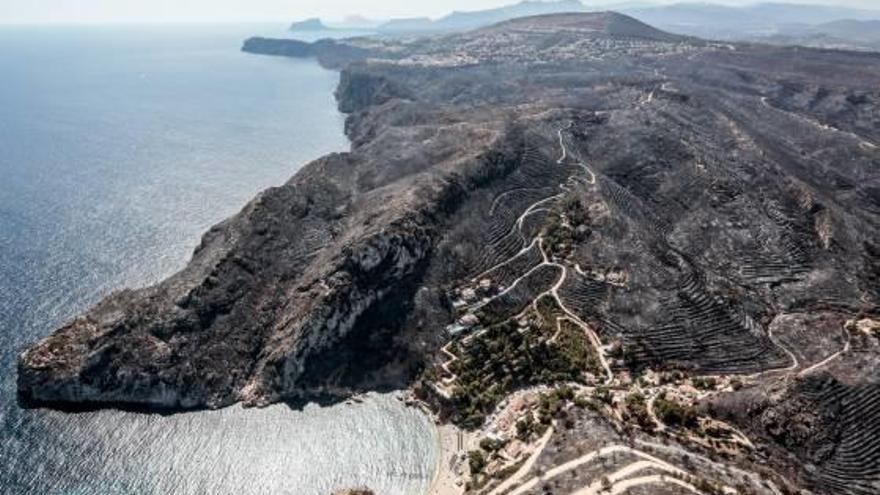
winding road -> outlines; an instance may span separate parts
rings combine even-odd
[[[688,476],[687,472],[655,456],[628,446],[615,444],[591,452],[549,470],[545,473],[531,478],[515,488],[509,495],[521,495],[530,491],[541,483],[549,481],[573,470],[608,456],[621,453],[632,455],[641,459],[627,465],[606,477],[611,484],[612,489],[617,483],[621,483],[631,475],[646,469],[653,469],[680,477]],[[574,493],[579,495],[597,494],[603,490],[603,481],[599,479]],[[520,479],[514,475],[490,493],[490,495],[498,495]],[[645,482],[636,482],[633,486],[646,483],[663,482],[668,480],[659,476],[656,480],[652,477],[646,477]],[[692,487],[695,493],[700,493],[696,488]],[[629,481],[639,480],[641,478],[635,478]]]
[[[802,377],[825,366],[842,355],[850,350],[851,346],[851,337],[848,331],[844,327],[843,331],[845,335],[846,339],[844,347],[839,351],[831,355],[825,359],[799,372],[797,377]]]
[[[550,440],[554,428],[549,428],[537,443],[533,451],[517,471],[488,493],[491,495],[523,495],[541,484],[607,456],[622,453],[634,456],[638,459],[601,478],[591,480],[590,484],[572,493],[572,495],[597,495],[601,493],[619,494],[637,486],[652,484],[671,483],[693,493],[701,493],[697,487],[686,481],[692,474],[670,463],[648,453],[629,446],[616,444],[607,446],[550,469],[542,474],[526,479]],[[566,306],[559,294],[568,277],[570,267],[548,256],[544,236],[540,233],[529,239],[523,231],[524,220],[530,215],[549,209],[549,205],[572,191],[572,185],[594,185],[598,182],[595,173],[581,160],[566,148],[564,132],[572,127],[572,123],[557,132],[561,155],[556,164],[562,165],[573,159],[577,161],[577,166],[585,171],[584,176],[572,176],[559,186],[563,192],[542,199],[530,205],[517,219],[512,227],[522,238],[523,246],[516,254],[476,276],[470,282],[475,283],[495,271],[511,263],[537,247],[541,255],[541,262],[528,270],[493,297],[476,304],[469,309],[473,311],[515,289],[525,278],[546,266],[557,268],[561,274],[552,287],[536,296],[523,312],[532,310],[538,313],[538,302],[545,297],[552,297],[562,314],[556,316],[556,333],[551,340],[555,340],[561,331],[561,326],[566,320],[581,328],[595,350],[606,376],[604,384],[614,384],[615,376],[604,354],[601,340],[591,327]],[[794,371],[801,365],[797,357],[769,332],[768,336],[772,343],[782,349],[792,359],[792,364],[785,368],[759,373]],[[655,414],[653,406],[660,390],[653,390],[649,395],[648,409],[659,430],[670,430]],[[724,423],[730,430],[735,441],[753,449],[753,443],[738,430]],[[847,350],[847,348],[802,372],[808,372],[825,364]],[[446,346],[443,350],[451,359],[444,366],[444,370],[457,359]],[[662,446],[692,456],[696,455],[678,447]],[[576,264],[572,269],[583,276],[588,275]],[[500,196],[493,202],[492,211],[499,205]],[[743,472],[744,476],[755,477],[754,473]],[[451,384],[455,376],[443,382]],[[717,463],[707,461],[718,470]],[[650,443],[644,442],[644,446],[653,447]]]
[[[553,201],[563,198],[571,189],[568,184],[572,182],[577,183],[577,179],[582,179],[585,185],[594,185],[598,182],[595,173],[580,159],[575,157],[577,166],[583,169],[590,177],[572,176],[559,186],[563,192],[537,201],[529,206],[517,219],[512,228],[517,232],[523,240],[524,246],[516,254],[473,277],[470,283],[475,283],[495,271],[509,264],[537,246],[542,257],[542,262],[527,271],[512,282],[500,292],[491,298],[480,302],[471,307],[471,311],[477,310],[494,300],[509,293],[517,287],[520,282],[539,269],[549,266],[560,270],[560,276],[552,288],[540,294],[534,298],[530,307],[537,312],[537,301],[546,296],[552,297],[565,315],[564,319],[569,320],[583,331],[594,348],[606,376],[605,384],[613,383],[614,375],[604,355],[601,340],[589,325],[582,320],[564,304],[558,292],[568,278],[568,268],[564,265],[551,260],[544,246],[544,238],[540,233],[530,241],[523,232],[523,221],[530,215],[547,209],[542,207]],[[564,165],[572,155],[565,144],[564,132],[574,126],[572,122],[557,131],[561,155],[555,164]],[[451,359],[444,364],[444,369],[448,370],[447,365],[455,360]],[[455,356],[448,349],[444,348],[446,355]],[[498,198],[496,198],[491,210],[496,208]]]
[[[746,376],[746,378],[753,380],[768,374],[793,372],[803,365],[794,353],[781,342],[774,337],[772,329],[768,331],[768,337],[773,344],[785,352],[790,358],[793,364],[787,367],[768,370]],[[846,340],[843,348],[827,357],[821,361],[811,365],[797,373],[797,377],[803,377],[827,365],[847,352],[851,349],[851,335],[844,329]]]
[[[876,150],[878,145],[851,131],[846,131],[824,123],[809,117],[790,111],[779,108],[769,103],[769,98],[765,96],[759,100],[765,107],[776,111],[784,113],[826,131],[834,132],[845,135],[858,141],[861,148],[868,150]]]

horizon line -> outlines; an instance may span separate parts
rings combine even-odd
[[[332,17],[316,15],[308,15],[283,19],[142,19],[83,19],[61,20],[57,19],[11,20],[0,19],[0,26],[95,26],[118,25],[231,25],[254,24],[285,24],[313,19],[334,23],[340,23],[351,17],[360,17],[375,22],[415,18],[414,16],[384,16],[372,17],[357,13],[348,13],[340,16],[336,15]],[[778,5],[824,7],[848,9],[865,12],[874,12],[880,14],[880,7],[867,7],[848,5],[841,5],[825,1],[814,2],[809,0],[775,0],[757,1],[736,5],[730,4],[728,0],[684,0],[680,1],[622,0],[603,2],[597,5],[590,5],[589,0],[579,0],[587,9],[597,11],[617,11],[628,4],[648,4],[637,8],[657,8],[679,5],[716,6],[737,9],[743,9],[763,5]],[[427,15],[415,17],[429,18],[436,20],[454,13],[480,12],[487,9],[477,10],[455,10],[436,17]],[[508,6],[536,0],[520,0],[505,5]],[[547,3],[560,0],[537,0]]]

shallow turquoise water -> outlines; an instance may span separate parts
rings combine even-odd
[[[20,410],[14,397],[15,357],[22,348],[114,289],[152,284],[183,266],[205,229],[237,211],[261,189],[284,182],[303,164],[328,152],[345,150],[348,145],[331,95],[338,76],[310,62],[248,55],[238,51],[243,38],[253,34],[282,36],[284,29],[274,26],[0,27],[0,493],[71,494],[261,493],[324,494],[337,487],[366,484],[383,494],[410,494],[423,492],[433,471],[435,434],[428,421],[390,396],[372,396],[362,404],[292,410],[283,405],[258,411],[237,408],[167,417],[110,411],[78,414]]]

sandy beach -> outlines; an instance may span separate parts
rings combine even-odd
[[[456,462],[466,451],[469,438],[467,433],[452,425],[437,425],[439,454],[437,465],[433,480],[427,495],[461,495],[464,491],[464,481],[456,472],[464,469],[464,462]]]

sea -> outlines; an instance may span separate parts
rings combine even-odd
[[[230,408],[165,416],[108,410],[81,414],[20,408],[16,396],[16,357],[22,350],[114,290],[151,285],[183,267],[205,229],[240,210],[259,191],[287,180],[304,164],[324,154],[349,148],[332,94],[339,76],[310,61],[250,55],[240,51],[242,40],[251,35],[316,39],[326,33],[288,33],[282,25],[0,26],[0,494],[126,495],[131,494],[271,494],[326,495],[339,488],[366,486],[381,495],[414,495],[426,492],[437,462],[437,434],[429,418],[401,403],[397,394],[370,394],[360,402],[296,407],[280,405],[263,409]]]

